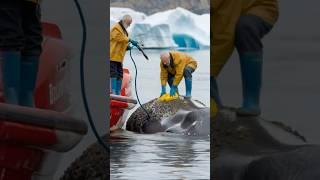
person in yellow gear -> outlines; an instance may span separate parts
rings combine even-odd
[[[123,76],[123,62],[125,55],[126,51],[131,49],[130,43],[135,46],[137,46],[139,42],[129,39],[127,29],[131,24],[132,22],[132,17],[129,15],[124,15],[122,19],[117,23],[112,26],[110,33],[110,69],[111,85],[112,93],[118,95],[120,95],[121,88]]]
[[[222,105],[219,95],[216,79],[225,64],[236,46],[240,59],[243,91],[243,101],[242,106],[237,110],[237,115],[242,116],[256,116],[260,115],[260,106],[259,104],[262,75],[263,48],[262,39],[267,33],[269,33],[278,18],[278,0],[214,0],[212,5],[213,11],[212,26],[213,64],[212,62],[213,77],[211,77],[212,91],[212,95],[220,108]]]
[[[3,87],[4,97],[5,103],[34,107],[34,93],[38,70],[39,58],[42,51],[41,42],[42,44],[42,36],[40,4],[40,0],[0,0],[0,61],[2,65],[2,70],[1,68]]]
[[[160,71],[161,69],[160,76],[161,84],[162,88],[160,97],[167,93],[166,92],[166,85],[168,81],[168,83],[171,89],[170,90],[170,96],[174,96],[178,89],[177,87],[184,76],[185,81],[186,93],[186,97],[191,97],[192,83],[192,73],[196,70],[197,66],[197,61],[192,58],[192,57],[185,53],[174,51],[169,51],[171,52],[167,52],[161,53],[160,58],[161,62],[160,63]]]

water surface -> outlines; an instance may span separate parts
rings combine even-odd
[[[111,179],[123,180],[148,179],[209,179],[210,175],[210,142],[209,137],[189,137],[164,133],[149,135],[137,134],[126,131],[123,131],[112,134],[111,143],[111,152],[110,167]]]

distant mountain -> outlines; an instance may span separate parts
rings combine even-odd
[[[131,8],[137,11],[143,12],[149,15],[157,12],[175,8],[177,7],[181,7],[189,10],[195,13],[200,14],[209,13],[210,11],[210,0],[110,0],[110,3],[111,7],[124,7]]]

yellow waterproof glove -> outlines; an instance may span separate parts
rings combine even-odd
[[[164,102],[168,102],[169,101],[178,99],[179,96],[176,92],[174,96],[171,96],[167,93],[163,95],[157,100]]]
[[[165,99],[170,95],[167,93],[165,94],[164,94],[159,98],[157,99],[160,101],[165,101]]]
[[[170,96],[170,94],[166,99],[166,101],[170,101],[178,99],[179,96],[176,92],[174,96]]]

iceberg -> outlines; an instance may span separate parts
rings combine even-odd
[[[147,16],[144,13],[135,11],[133,9],[127,8],[113,7],[111,8],[110,9],[110,27],[115,23],[121,20],[121,19],[124,15],[129,14],[131,17],[132,15],[133,23],[133,24],[139,22],[143,21]]]
[[[197,49],[211,46],[210,45],[210,14],[198,15],[193,13],[185,9],[178,7],[178,8],[157,13],[152,15],[148,17],[140,23],[150,24],[152,26],[156,26],[160,24],[167,24],[169,27],[172,34],[172,37],[176,44],[181,48],[195,48]]]
[[[140,42],[144,45],[144,48],[176,48],[197,49],[208,48],[210,45],[210,15],[208,14],[198,15],[187,10],[179,7],[178,8],[156,13],[152,15],[148,16],[142,13],[137,12],[131,9],[123,8],[111,8],[111,18],[116,19],[119,14],[124,15],[123,11],[124,12],[133,16],[134,23],[132,25],[128,30],[131,38],[136,40]]]
[[[170,31],[170,27],[166,24],[161,24],[153,26],[152,27],[150,24],[136,23],[131,30],[130,35],[131,38],[136,40],[142,44],[144,48],[154,49],[163,48],[174,48],[178,47],[174,41],[172,37],[173,37],[172,33]]]

